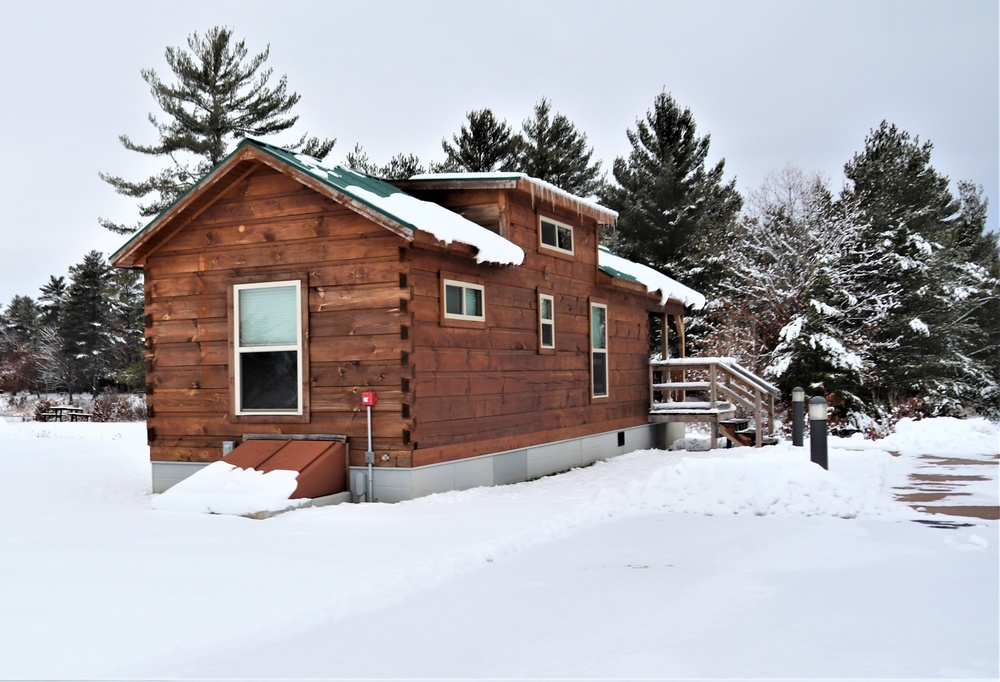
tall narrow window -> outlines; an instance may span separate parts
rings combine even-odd
[[[546,294],[539,294],[539,340],[540,348],[545,349],[555,349],[554,331],[554,297]]]
[[[234,333],[235,414],[302,414],[302,352],[301,287],[299,280],[235,285],[233,301]]]
[[[540,243],[542,247],[569,254],[574,254],[573,235],[573,230],[572,226],[561,223],[548,218],[539,217],[539,233]]]
[[[607,305],[591,302],[591,347],[592,365],[591,369],[592,383],[592,398],[608,397],[608,350],[607,327]]]
[[[443,283],[444,295],[444,318],[474,321],[485,321],[484,296],[484,289],[482,285],[445,279]]]

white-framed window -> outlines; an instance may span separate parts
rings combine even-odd
[[[443,313],[445,318],[450,319],[472,321],[485,321],[485,309],[484,286],[477,284],[455,280],[445,279],[443,283]]]
[[[302,285],[299,280],[237,284],[233,286],[234,392],[236,415],[301,415],[303,411],[303,382]]]
[[[563,253],[570,254],[574,254],[574,247],[573,230],[572,226],[544,217],[539,217],[539,237],[541,246],[550,249]]]
[[[555,349],[554,298],[552,295],[539,293],[539,346],[543,349]]]
[[[607,305],[591,301],[591,364],[592,398],[602,398],[609,396],[608,379],[608,328]]]

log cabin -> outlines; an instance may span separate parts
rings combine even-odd
[[[254,140],[247,140],[112,256],[115,267],[141,269],[144,273],[147,422],[154,492],[160,492],[229,452],[263,452],[266,457],[287,444],[300,447],[295,466],[302,471],[320,451],[340,453],[344,474],[310,488],[314,494],[393,502],[448,490],[523,481],[662,442],[661,420],[650,419],[650,342],[672,325],[681,331],[685,306],[705,303],[699,294],[647,267],[623,260],[598,245],[600,227],[615,224],[615,212],[520,173],[422,175],[391,183]]]

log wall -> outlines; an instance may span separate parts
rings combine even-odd
[[[413,192],[446,205],[461,200],[457,208],[470,217],[479,216],[484,224],[493,219],[489,211],[473,205],[475,198],[503,209],[497,219],[504,235],[526,250],[525,264],[515,267],[476,265],[473,261],[415,248],[409,252],[410,275],[413,291],[414,392],[413,466],[418,466],[644,424],[648,422],[648,380],[649,312],[663,312],[658,299],[642,292],[598,284],[597,257],[598,227],[594,219],[536,200],[524,191],[500,190],[464,194],[452,192]],[[485,282],[486,329],[469,329],[441,326],[440,284],[441,271]],[[590,299],[608,304],[609,398],[591,399],[590,350]],[[565,255],[538,247],[538,213],[574,227],[574,256]],[[539,352],[538,291],[555,296],[555,352]]]
[[[339,433],[349,437],[351,465],[362,466],[366,443],[366,415],[359,396],[367,387],[379,391],[372,427],[377,466],[418,466],[645,424],[648,419],[648,356],[649,314],[664,312],[657,297],[597,274],[597,221],[512,188],[421,193],[504,235],[526,251],[525,264],[515,267],[475,264],[470,247],[454,244],[446,248],[420,232],[412,243],[276,171],[262,166],[226,190],[190,223],[165,240],[145,259],[148,426],[153,461],[212,461],[221,457],[221,441],[239,440],[244,433]],[[229,292],[233,283],[252,277],[282,278],[301,273],[308,281],[308,418],[296,423],[268,416],[235,418],[231,413]],[[451,326],[441,318],[441,275],[485,284],[486,326]],[[590,398],[590,301],[607,304],[609,344],[609,398]],[[574,256],[538,247],[538,214],[574,226]],[[556,350],[539,352],[538,291],[554,296]]]
[[[411,447],[403,443],[403,432],[413,427],[409,413],[410,341],[409,287],[399,273],[405,240],[278,172],[262,167],[227,190],[214,204],[153,252],[145,262],[148,428],[153,461],[212,461],[221,457],[222,440],[239,440],[244,433],[319,433],[348,435],[352,464],[361,464],[366,448],[366,416],[359,393],[370,386],[378,391],[373,433],[375,450],[390,455],[386,465],[410,466]],[[275,280],[288,273],[305,273],[308,281],[309,339],[309,422],[287,423],[265,416],[234,420],[230,412],[230,319],[228,291],[236,279],[275,274]]]

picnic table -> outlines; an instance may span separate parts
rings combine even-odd
[[[86,412],[83,408],[65,405],[51,406],[50,411],[42,413],[42,417],[47,421],[68,421],[72,422],[81,421],[91,421],[92,415]]]

